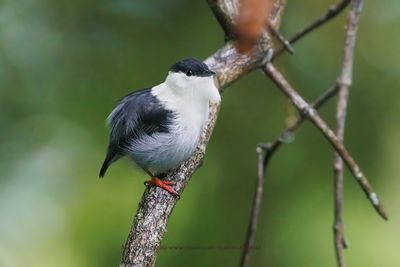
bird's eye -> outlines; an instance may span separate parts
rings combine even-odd
[[[194,73],[190,70],[186,72],[187,77],[188,76],[192,76],[193,74]]]

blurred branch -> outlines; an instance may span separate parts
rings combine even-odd
[[[283,75],[270,63],[267,63],[263,68],[263,70],[273,81],[278,87],[291,101],[294,104],[301,114],[311,121],[320,131],[344,161],[349,169],[364,192],[372,205],[381,217],[386,220],[388,219],[387,215],[375,192],[373,190],[366,177],[345,147],[335,134],[329,127],[325,121],[321,118],[315,108],[314,108],[307,103],[287,81]]]
[[[149,186],[145,191],[139,204],[133,223],[132,227],[124,247],[121,266],[125,267],[136,266],[154,266],[161,241],[166,230],[167,223],[174,207],[178,200],[163,190]],[[261,63],[265,55],[266,51],[272,47],[271,39],[265,30],[254,46],[252,55],[241,55],[236,51],[233,40],[226,42],[224,46],[205,61],[211,68],[217,72],[216,78],[216,82],[222,93],[224,88],[247,73],[257,68]],[[200,140],[196,150],[193,155],[176,170],[169,172],[166,176],[166,180],[173,180],[176,184],[175,188],[178,193],[182,193],[191,177],[200,165],[204,157],[206,147],[213,129],[218,114],[219,106],[213,105],[210,109],[209,123],[204,129]],[[226,31],[230,31],[235,15],[237,14],[238,0],[209,0],[210,7],[216,15],[219,22]],[[274,4],[270,19],[271,24],[278,29],[285,4],[285,0],[274,0]]]
[[[273,0],[241,0],[239,7],[239,13],[236,18],[235,23],[234,32],[237,50],[241,53],[250,53],[255,43],[265,30],[265,26],[269,26],[269,18],[271,11],[273,7]],[[270,27],[274,29],[276,28]]]
[[[339,140],[343,142],[345,129],[345,123],[348,103],[349,89],[352,83],[352,77],[354,57],[354,50],[356,38],[358,22],[362,6],[362,0],[354,0],[352,3],[350,12],[349,12],[344,50],[342,69],[341,73],[337,80],[337,85],[339,89],[339,93],[336,116],[337,124],[336,134]],[[335,152],[333,165],[334,169],[334,224],[333,229],[334,233],[335,249],[337,262],[339,267],[345,267],[345,261],[343,249],[348,247],[344,234],[343,211],[343,191],[344,187],[343,180],[343,161],[339,154]]]
[[[342,12],[349,4],[352,0],[341,0],[338,4],[330,6],[325,14],[319,18],[315,20],[298,32],[293,36],[289,39],[289,44],[293,44],[309,33],[317,29],[321,26],[325,24]],[[272,61],[274,60],[282,54],[285,50],[285,48],[280,48],[282,49],[277,50],[274,55]]]

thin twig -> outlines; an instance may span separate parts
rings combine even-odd
[[[286,128],[277,139],[270,143],[268,147],[264,145],[261,145],[262,148],[268,150],[269,154],[273,154],[274,153],[279,149],[281,145],[282,145],[289,142],[286,141],[291,138],[295,130],[305,121],[306,117],[304,114],[300,114],[299,118],[291,125]],[[321,96],[317,98],[313,104],[312,103],[313,108],[318,109],[328,102],[331,98],[337,94],[338,90],[338,86],[335,85],[330,88],[324,92]]]
[[[345,41],[342,71],[337,81],[337,83],[339,90],[339,95],[337,105],[337,111],[336,115],[337,125],[336,134],[339,140],[343,142],[345,129],[345,123],[348,103],[349,89],[352,83],[352,77],[354,57],[354,49],[356,40],[357,28],[362,5],[362,0],[354,0],[352,3],[348,18],[346,37]],[[336,258],[339,267],[346,267],[343,249],[348,247],[344,234],[343,211],[343,191],[344,187],[343,180],[343,161],[339,154],[335,152],[334,157],[334,224],[333,228]]]
[[[329,127],[325,121],[321,118],[316,110],[306,102],[288,82],[285,78],[271,63],[267,63],[263,68],[263,70],[273,81],[278,87],[288,98],[304,116],[306,116],[320,131],[342,158],[360,186],[365,193],[370,202],[378,213],[383,219],[387,220],[388,218],[383,206],[379,200],[376,193],[373,190],[367,179],[356,162],[335,134]]]
[[[270,25],[269,24],[269,28],[272,34],[279,40],[283,47],[288,53],[293,54],[294,54],[294,50],[289,40],[288,40],[283,36],[281,32],[274,27]]]
[[[251,218],[249,225],[243,252],[242,251],[242,256],[240,266],[243,267],[247,267],[249,263],[250,259],[250,251],[253,246],[255,240],[255,236],[260,210],[264,186],[265,177],[265,164],[267,157],[263,148],[257,147],[256,151],[258,156],[258,172],[256,186],[256,190],[255,197],[253,201],[252,210],[250,218]]]
[[[251,249],[254,245],[255,236],[257,227],[260,210],[264,184],[265,182],[265,171],[270,160],[276,151],[284,144],[288,137],[292,135],[295,130],[304,122],[305,118],[302,114],[294,123],[286,128],[277,139],[270,143],[262,143],[258,145],[256,150],[258,157],[258,171],[255,196],[253,202],[251,214],[245,243],[241,259],[241,267],[245,267],[249,266]],[[315,109],[318,109],[334,96],[337,94],[338,88],[337,86],[333,86],[326,91],[312,104]]]
[[[331,6],[325,14],[319,18],[310,23],[310,24],[298,32],[291,38],[290,38],[288,43],[293,44],[299,40],[304,36],[320,27],[321,26],[328,22],[339,14],[348,6],[351,1],[352,0],[341,0],[338,4]],[[277,50],[274,55],[272,61],[274,60],[282,54],[285,50],[285,48],[280,48],[282,49]]]

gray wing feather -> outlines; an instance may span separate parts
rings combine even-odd
[[[108,117],[107,122],[111,129],[110,138],[110,142],[105,161],[100,172],[100,177],[103,177],[109,165],[124,154],[124,148],[129,147],[131,143],[145,135],[151,136],[153,134],[162,132],[166,133],[170,132],[168,126],[171,120],[174,116],[173,112],[164,108],[160,101],[153,95],[151,93],[151,89],[144,89],[130,94],[121,99],[117,105]]]

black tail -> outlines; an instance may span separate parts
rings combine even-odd
[[[104,176],[107,170],[111,163],[113,163],[117,158],[118,160],[118,156],[115,150],[109,147],[106,157],[103,163],[99,173],[99,178],[105,177]]]
[[[99,178],[105,177],[104,176],[110,164],[110,161],[106,158],[103,163],[99,174]]]

